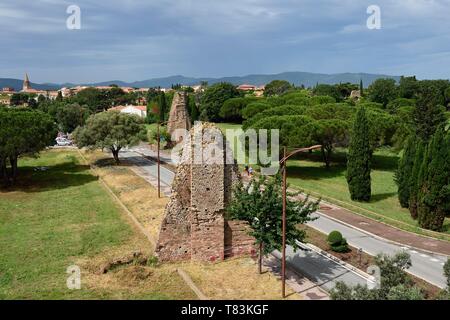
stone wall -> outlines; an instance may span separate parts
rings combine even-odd
[[[168,133],[172,135],[176,129],[183,129],[189,131],[191,128],[191,122],[187,108],[187,104],[188,98],[186,92],[175,92],[173,98],[168,120],[167,127]]]
[[[230,199],[232,186],[239,180],[239,174],[237,166],[232,160],[228,165],[225,157],[232,155],[221,132],[215,125],[207,123],[198,123],[192,129],[189,136],[184,143],[182,154],[173,185],[171,198],[166,208],[165,215],[161,228],[156,252],[160,260],[167,261],[187,260],[208,261],[222,260],[227,256],[232,256],[251,253],[253,240],[247,233],[247,225],[242,222],[225,220],[225,208]]]

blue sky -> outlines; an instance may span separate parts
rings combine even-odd
[[[287,71],[303,71],[327,73],[350,72],[362,72],[407,75],[415,74],[420,78],[450,78],[450,0],[206,0],[114,0],[104,1],[72,0],[0,0],[0,77],[22,78],[26,71],[33,82],[89,82],[111,80],[133,81],[179,74],[200,77],[216,77],[262,73],[277,73]],[[374,4],[381,8],[381,30],[370,30],[366,27],[367,7]],[[74,4],[81,8],[81,30],[66,29],[67,7]]]

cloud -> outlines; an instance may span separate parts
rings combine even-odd
[[[398,74],[410,74],[411,70],[420,71],[419,77],[443,76],[442,68],[431,62],[437,60],[441,64],[450,63],[450,57],[444,53],[450,51],[449,33],[450,21],[447,17],[450,7],[450,0],[369,0],[230,0],[226,1],[212,0],[112,0],[108,1],[78,0],[69,1],[49,0],[17,0],[0,5],[0,34],[3,48],[0,61],[1,77],[19,77],[27,70],[33,70],[33,80],[42,82],[71,81],[96,81],[112,79],[135,80],[182,73],[194,76],[218,76],[251,73],[302,70],[329,73],[345,71],[385,72],[389,70]],[[67,8],[71,3],[80,6],[82,14],[82,30],[66,30]],[[367,7],[376,3],[381,8],[382,30],[366,29]],[[414,63],[423,63],[427,60],[428,69],[416,67]]]

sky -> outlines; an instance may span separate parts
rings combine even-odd
[[[115,80],[132,81],[175,75],[198,77],[215,77],[278,73],[288,71],[301,71],[325,73],[356,72],[379,73],[393,75],[415,75],[421,79],[450,78],[450,0],[211,0],[111,0],[107,1],[71,0],[0,0],[0,78],[22,78],[27,71],[32,82],[75,83]],[[80,7],[81,29],[67,29],[66,21],[71,14],[66,11],[71,4]],[[366,9],[371,5],[378,5],[381,15],[381,29],[369,29],[366,22],[370,15]]]

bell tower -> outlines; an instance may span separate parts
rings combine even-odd
[[[28,75],[26,72],[25,77],[25,78],[23,82],[23,87],[22,91],[27,91],[31,89],[31,87]]]

